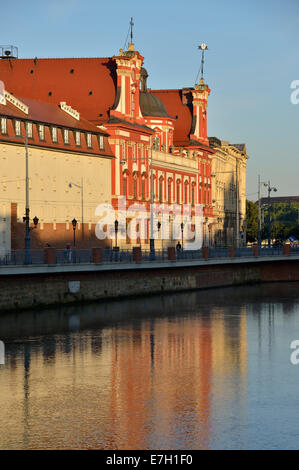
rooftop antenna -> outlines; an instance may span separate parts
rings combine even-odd
[[[201,66],[201,81],[200,79],[201,84],[204,83],[204,76],[203,78],[204,72],[204,53],[208,48],[206,44],[204,43],[197,47],[202,51]]]

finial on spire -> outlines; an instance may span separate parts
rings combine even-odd
[[[133,19],[131,16],[130,27],[130,35],[131,41],[129,42],[133,43],[133,28],[134,24]]]
[[[204,43],[197,47],[202,51],[201,68],[201,82],[204,82],[203,73],[204,75],[204,54],[205,50],[209,49],[208,48],[206,44]]]

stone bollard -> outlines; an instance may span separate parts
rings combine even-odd
[[[102,261],[102,248],[100,247],[96,247],[92,248],[92,262],[95,263],[101,263]]]
[[[205,246],[203,248],[203,258],[207,260],[209,257],[209,247]]]
[[[259,254],[259,249],[257,248],[260,248],[256,245],[255,245],[251,248],[253,248],[253,256],[258,256]]]
[[[176,256],[175,247],[168,247],[168,260],[173,261],[177,260],[176,259]]]
[[[56,264],[56,251],[55,247],[47,247],[44,249],[45,259],[45,264]]]
[[[142,260],[142,256],[141,247],[137,246],[139,247],[133,247],[133,261],[136,262],[141,262]]]
[[[290,246],[289,244],[285,244],[284,246],[283,244],[283,255],[287,256],[288,255],[290,254]]]
[[[235,257],[235,250],[234,246],[229,246],[229,257]]]

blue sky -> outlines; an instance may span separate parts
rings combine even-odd
[[[249,156],[247,178],[247,194],[250,199],[256,199],[258,173],[278,188],[276,195],[299,195],[299,105],[290,104],[291,82],[299,79],[299,0],[213,0],[205,1],[188,0],[138,1],[54,0],[47,2],[14,0],[13,17],[10,2],[1,3],[0,44],[11,44],[19,46],[19,57],[103,57],[115,55],[124,45],[131,15],[134,19],[134,45],[145,58],[145,65],[150,75],[148,85],[152,88],[180,88],[194,85],[200,64],[200,54],[196,47],[204,41],[208,46],[205,63],[205,77],[211,89],[208,112],[208,134],[235,143],[246,143]]]

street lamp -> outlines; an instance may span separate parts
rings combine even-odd
[[[68,186],[70,187],[68,188],[72,188],[73,185],[81,190],[81,221],[82,227],[81,236],[83,241],[84,239],[84,204],[83,187],[83,176],[81,179],[81,185],[80,185],[70,182]]]
[[[184,224],[182,221],[181,225],[181,229],[182,239],[182,252],[183,250],[183,236],[184,228]]]
[[[269,180],[267,183],[264,183],[264,186],[268,188],[268,248],[272,247],[271,246],[271,224],[270,203],[270,199],[271,191],[277,192],[277,188],[275,187],[271,187],[270,182]]]
[[[33,218],[34,228],[37,228],[37,225],[39,221],[39,218],[36,216]]]
[[[117,248],[117,241],[118,227],[119,223],[118,220],[116,220],[114,221],[115,235],[115,248]]]
[[[161,222],[159,221],[157,222],[158,238],[161,238],[159,237],[161,226]],[[163,236],[162,236],[161,240],[162,244],[161,242],[162,246],[162,253],[163,251]]]
[[[262,211],[261,206],[261,185],[267,186],[267,183],[260,180],[260,175],[258,175],[258,247],[260,250],[261,246],[261,229],[262,225],[261,220]]]
[[[25,216],[23,217],[23,221],[26,225],[25,226],[25,264],[31,264],[30,244],[31,246],[30,233],[30,219],[29,196],[29,167],[28,144],[28,140],[27,125],[25,122],[25,140],[21,137],[12,138],[12,137],[5,136],[5,140],[11,140],[15,141],[18,139],[23,142],[25,149]],[[34,228],[36,228],[38,221],[37,217],[32,220],[37,219],[37,222]]]
[[[76,242],[75,233],[77,224],[77,220],[75,218],[72,220],[73,232],[73,243],[74,247],[76,246]]]

